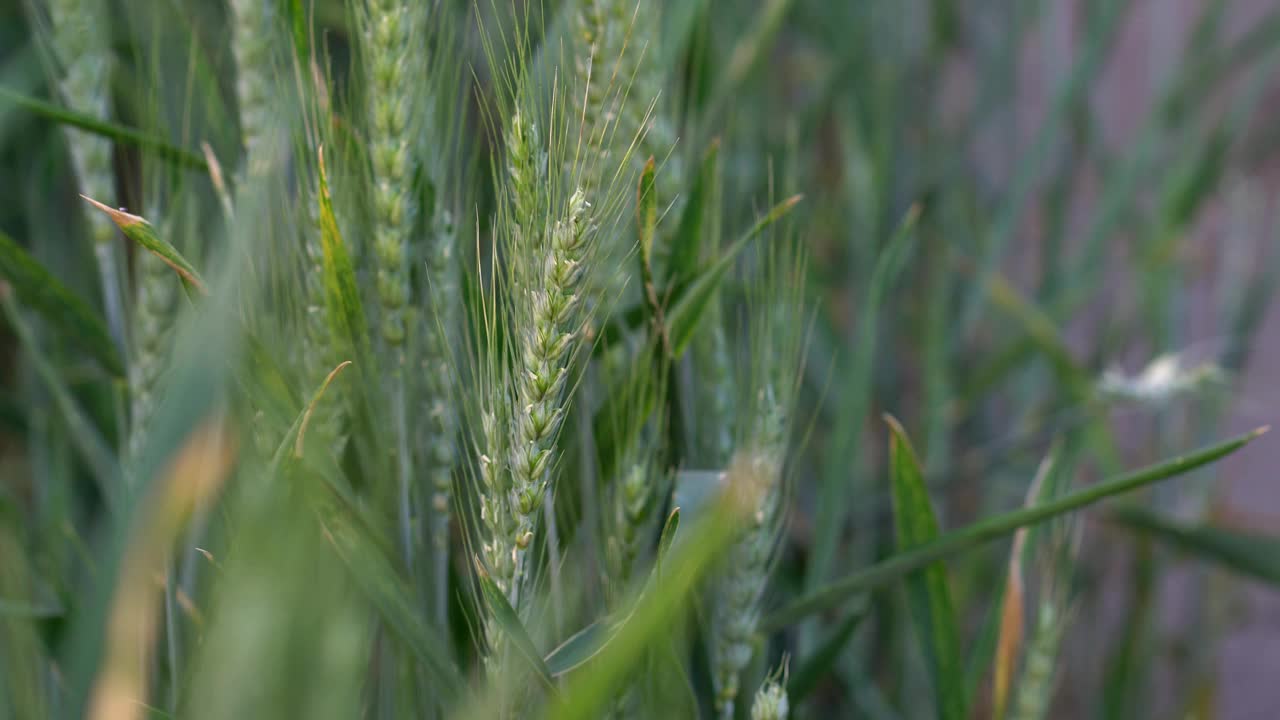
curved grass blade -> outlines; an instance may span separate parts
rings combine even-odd
[[[1177,521],[1138,507],[1121,507],[1114,510],[1109,518],[1132,532],[1149,536],[1194,557],[1275,586],[1280,586],[1280,538],[1262,534],[1229,529],[1205,524],[1198,525]]]
[[[961,720],[966,716],[965,705],[964,675],[960,655],[959,632],[954,608],[947,582],[945,566],[938,560],[913,572],[906,577],[908,601],[924,655],[928,662],[933,681],[937,715],[945,720]],[[918,460],[900,423],[891,416],[885,416],[890,432],[889,456],[894,519],[898,551],[907,552],[936,541],[939,535],[939,526],[929,499]]]
[[[570,637],[546,656],[545,662],[552,677],[558,677],[579,666],[599,654],[613,637],[621,623],[612,621],[606,618],[592,623]],[[654,569],[647,583],[646,590],[653,587],[661,576],[663,563],[669,553],[679,527],[681,509],[677,507],[672,510],[664,524],[659,540]]]
[[[680,526],[681,514],[681,508],[678,505],[671,510],[660,534],[657,552],[657,566],[660,571],[661,565],[669,554],[675,540],[676,535]]]
[[[885,248],[879,253],[859,318],[857,338],[850,372],[836,420],[835,438],[852,438],[863,422],[871,401],[876,342],[881,306],[891,287],[905,266],[915,246],[915,229],[922,211],[921,205],[915,204],[907,211]],[[818,493],[820,498],[815,515],[814,556],[806,573],[806,588],[812,589],[831,575],[839,539],[853,502],[851,495],[858,487],[857,476],[852,483],[847,463],[828,461]],[[852,456],[852,448],[838,447],[833,450],[842,458]],[[855,466],[855,473],[865,472]]]
[[[773,224],[789,213],[802,199],[802,195],[796,195],[776,205],[756,222],[756,224],[724,250],[712,265],[706,269],[686,287],[679,289],[667,319],[672,342],[671,351],[675,356],[679,356],[692,338],[700,320],[721,281],[737,256],[752,240]]]
[[[712,140],[704,155],[700,172],[695,178],[674,237],[671,242],[671,253],[668,265],[666,283],[671,287],[678,287],[689,282],[695,277],[703,243],[708,234],[704,232],[712,198],[716,196],[716,185],[719,181],[718,162],[720,143],[718,138]]]
[[[12,299],[5,283],[0,283],[0,306],[19,343],[26,348],[30,360],[38,375],[45,384],[54,404],[66,425],[72,444],[85,461],[103,496],[113,515],[121,509],[122,477],[117,459],[105,440],[72,395],[61,376],[41,351],[30,326],[22,316]]]
[[[172,145],[161,139],[131,128],[102,120],[92,115],[81,113],[27,95],[0,85],[0,98],[52,121],[78,128],[82,130],[153,152],[160,157],[184,166],[208,172],[208,165],[199,154]]]
[[[876,589],[935,561],[947,559],[990,541],[1010,534],[1019,529],[1087,506],[1102,500],[1189,472],[1233,453],[1266,432],[1269,428],[1263,427],[1218,444],[1108,480],[1032,507],[1010,512],[942,535],[928,544],[896,555],[836,581],[793,602],[768,616],[762,625],[766,631],[783,627],[810,615],[840,604],[856,594]]]
[[[355,355],[358,373],[365,379],[376,373],[367,325],[353,264],[342,236],[333,208],[323,148],[318,151],[318,197],[322,247],[323,281],[326,307],[330,329],[341,347],[349,347]]]
[[[558,720],[575,720],[599,717],[629,673],[646,657],[650,648],[666,639],[670,625],[689,611],[689,598],[735,537],[741,513],[748,510],[726,492],[694,527],[687,537],[674,547],[663,564],[662,592],[644,594],[628,618],[602,652],[571,679],[561,694],[541,716]]]
[[[655,333],[662,344],[664,356],[670,357],[670,340],[658,291],[653,270],[653,253],[657,231],[658,214],[655,178],[655,159],[651,156],[645,165],[638,184],[636,208],[639,243],[639,258],[644,297],[650,316],[650,321]]]
[[[304,485],[306,499],[317,518],[324,536],[355,581],[357,587],[377,613],[382,622],[440,682],[438,686],[451,692],[462,686],[455,666],[442,650],[448,646],[423,619],[413,605],[414,590],[398,573],[387,552],[358,512],[331,482]],[[347,360],[336,367],[319,386],[286,435],[271,461],[271,477],[285,481],[302,468],[306,427],[309,419],[329,386],[339,373],[353,363]]]
[[[103,323],[90,307],[31,256],[12,238],[0,231],[0,278],[7,280],[18,301],[36,312],[54,329],[92,355],[103,368],[117,377],[124,376],[124,367],[118,351]]]
[[[108,215],[126,236],[157,256],[177,273],[188,291],[194,290],[203,295],[208,295],[207,286],[194,267],[168,242],[158,237],[150,223],[143,218],[123,211],[114,209],[94,199],[81,195],[81,197]]]
[[[311,417],[316,407],[331,383],[343,370],[352,365],[352,361],[344,361],[334,368],[316,390],[305,408],[295,421],[273,455],[270,467],[270,476],[277,476],[287,458],[298,459],[302,458],[304,445],[305,433]]]
[[[376,611],[383,624],[422,662],[438,682],[432,686],[452,694],[462,687],[462,680],[453,664],[445,653],[446,643],[423,618],[413,604],[414,590],[399,575],[384,549],[371,539],[370,533],[354,518],[352,511],[326,485],[316,487],[308,495],[326,538],[355,580],[357,586]]]
[[[480,587],[493,615],[519,655],[527,662],[548,690],[554,691],[555,687],[551,670],[541,656],[515,611],[507,600],[506,596],[479,562],[475,566]]]
[[[615,629],[608,621],[603,619],[593,622],[572,635],[548,654],[544,659],[545,666],[552,677],[559,677],[587,662],[602,650]]]

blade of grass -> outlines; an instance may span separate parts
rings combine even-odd
[[[118,377],[123,376],[124,368],[118,351],[103,323],[90,307],[25,251],[14,239],[0,231],[0,276],[8,281],[18,301],[36,312],[61,335],[87,351],[108,371]]]
[[[1108,518],[1134,533],[1151,537],[1194,557],[1272,585],[1280,586],[1280,538],[1208,525],[1195,525],[1170,519],[1140,507],[1123,506],[1113,510]]]
[[[173,269],[179,276],[187,289],[196,291],[202,295],[208,295],[207,286],[192,264],[185,259],[174,247],[157,235],[150,223],[143,218],[123,211],[114,209],[96,200],[83,195],[81,197],[109,216],[125,235],[159,258]]]
[[[1231,454],[1266,432],[1269,428],[1263,427],[1218,444],[1141,469],[1035,506],[1000,515],[942,535],[926,545],[893,556],[872,566],[839,579],[791,603],[769,615],[762,625],[767,630],[774,630],[843,602],[854,595],[883,586],[935,561],[949,558],[990,541],[1010,534],[1016,530],[1136,489],[1183,474]]]
[[[606,618],[592,623],[573,635],[546,656],[545,662],[552,676],[557,677],[583,664],[600,653],[622,623]],[[662,572],[662,564],[668,555],[677,533],[681,515],[680,508],[676,507],[672,510],[664,524],[658,543],[654,568],[646,584],[646,592],[655,587]]]
[[[773,224],[789,213],[801,200],[803,196],[797,195],[779,203],[757,221],[755,225],[722,252],[715,262],[686,287],[677,292],[668,320],[672,341],[672,351],[675,356],[681,355],[696,331],[700,319],[714,295],[716,289],[739,253],[756,237]]]
[[[908,599],[914,624],[931,671],[938,717],[948,720],[960,720],[966,716],[964,678],[960,655],[959,632],[955,612],[947,582],[945,566],[939,560],[915,571],[906,577]],[[936,541],[939,535],[938,524],[924,484],[919,462],[900,423],[889,415],[884,418],[890,429],[890,475],[898,552],[907,552]]]
[[[109,510],[114,514],[121,507],[121,474],[117,459],[86,413],[75,400],[58,372],[40,350],[30,326],[23,317],[14,303],[7,285],[0,282],[0,305],[20,344],[25,348],[35,370],[46,386],[60,415],[67,426],[72,444],[83,457],[101,492]]]
[[[273,455],[268,474],[273,477],[278,477],[287,459],[301,459],[303,455],[305,432],[310,419],[315,409],[332,381],[345,369],[353,363],[350,361],[344,361],[333,369],[313,394],[309,402],[302,412],[296,419]]]
[[[720,180],[718,161],[720,145],[719,139],[713,139],[705,152],[700,170],[689,192],[677,230],[671,241],[671,255],[668,262],[666,282],[668,287],[677,287],[688,283],[696,276],[702,245],[708,234],[704,231],[711,206],[711,200],[717,193],[715,186]]]
[[[0,86],[0,100],[4,100],[54,122],[71,126],[155,153],[160,157],[184,166],[208,172],[208,165],[200,154],[171,145],[162,139],[147,134],[138,130],[102,120],[94,116],[74,111],[30,96],[10,88]]]
[[[516,652],[526,661],[547,690],[554,692],[555,688],[551,670],[540,654],[516,612],[507,599],[506,595],[487,572],[478,559],[475,567],[481,590],[494,618],[507,636]]]
[[[871,401],[875,353],[881,305],[893,284],[904,268],[916,244],[914,231],[922,210],[918,203],[908,210],[876,262],[859,318],[857,336],[853,350],[853,362],[837,414],[833,436],[839,441],[851,442],[857,435]],[[848,464],[835,458],[847,458],[854,454],[852,446],[835,442],[827,459],[816,506],[813,557],[806,571],[805,588],[811,590],[830,577],[842,529],[853,504],[851,497],[860,486],[861,469],[855,465],[852,479]]]

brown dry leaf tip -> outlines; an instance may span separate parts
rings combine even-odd
[[[1271,428],[1270,425],[1264,425],[1254,430],[1251,435],[1250,439],[1255,439],[1269,432]]]
[[[221,166],[210,144],[206,141],[201,141],[200,145],[202,153],[206,161],[211,182],[218,193],[222,195],[227,193],[227,188],[225,184],[224,177]]]
[[[317,403],[335,377],[343,370],[354,363],[349,360],[341,363],[330,372],[321,386],[319,392],[305,410],[294,447],[294,458],[302,458],[305,435]]]
[[[80,197],[107,214],[116,225],[123,230],[123,229],[146,223],[145,219],[139,216],[131,214],[123,210],[112,208],[81,193]]]

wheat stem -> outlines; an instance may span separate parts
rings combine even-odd
[[[110,33],[105,31],[107,16],[100,0],[51,0],[49,7],[53,30],[52,43],[54,51],[64,71],[59,86],[65,102],[74,110],[102,119],[109,117],[109,82],[113,58],[106,40]],[[101,213],[90,213],[89,218],[90,228],[103,296],[104,308],[110,333],[121,353],[127,357],[125,306],[123,295],[123,278],[116,248],[112,242],[116,236],[116,229],[108,217]],[[65,126],[73,167],[84,195],[105,201],[116,196],[110,140],[78,128]]]
[[[274,4],[263,0],[230,0],[232,48],[236,66],[236,97],[238,103],[242,145],[244,152],[239,171],[241,181],[261,174],[268,163],[264,149],[268,124],[271,116],[271,59],[272,25],[275,21],[273,10]]]

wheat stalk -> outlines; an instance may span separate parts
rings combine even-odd
[[[154,408],[157,386],[166,363],[172,336],[172,307],[177,294],[177,283],[170,268],[157,256],[147,251],[136,256],[138,278],[136,283],[132,332],[133,349],[129,371],[129,383],[131,406],[130,420],[129,451],[132,458],[138,457],[146,438],[147,426]]]
[[[113,58],[106,41],[108,36],[106,8],[100,0],[51,0],[49,4],[53,50],[63,70],[59,87],[65,101],[71,108],[96,118],[109,118],[109,89]],[[116,236],[115,226],[103,213],[90,213],[89,220],[109,330],[122,353],[127,353],[123,291],[123,274],[113,241]],[[83,194],[106,201],[116,196],[112,161],[111,140],[68,125],[65,130],[75,171]]]
[[[267,165],[264,148],[271,111],[272,84],[271,79],[271,57],[272,29],[275,18],[273,10],[274,4],[263,0],[230,0],[232,48],[236,67],[236,97],[238,103],[242,145],[244,153],[240,166],[240,180],[260,174]]]
[[[368,144],[373,186],[373,243],[377,294],[381,309],[380,335],[391,356],[387,388],[396,440],[397,479],[401,550],[411,568],[414,544],[411,522],[411,466],[407,429],[405,369],[406,307],[410,299],[408,252],[409,240],[418,209],[412,189],[415,162],[410,149],[415,130],[414,99],[411,90],[415,62],[423,57],[414,48],[422,29],[420,4],[403,0],[368,0],[361,20],[367,100]]]

